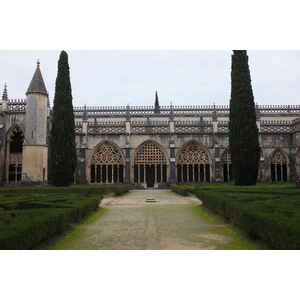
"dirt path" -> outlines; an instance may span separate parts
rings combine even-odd
[[[234,226],[222,218],[207,209],[201,205],[201,201],[194,197],[182,197],[170,191],[164,190],[134,190],[121,197],[107,197],[102,200],[101,207],[105,208],[104,212],[97,213],[99,216],[94,217],[92,222],[88,222],[87,225],[76,226],[76,230],[56,245],[53,249],[72,249],[135,250],[152,250],[211,249],[257,249],[257,246],[239,233]],[[150,198],[155,199],[157,202],[145,202]]]

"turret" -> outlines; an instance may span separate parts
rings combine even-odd
[[[47,181],[48,159],[47,130],[48,102],[48,93],[46,89],[40,68],[40,61],[37,62],[37,67],[26,93],[27,100],[26,115],[26,129],[25,140],[23,146],[23,178],[22,180],[24,184],[35,184]]]

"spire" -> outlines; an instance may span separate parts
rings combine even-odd
[[[160,108],[159,103],[157,91],[155,93],[155,107],[154,111],[155,113],[159,113],[160,112]]]
[[[47,95],[48,95],[48,93],[45,86],[40,68],[40,63],[38,59],[37,63],[37,67],[30,84],[29,86],[26,94],[29,93],[41,93]]]
[[[7,85],[5,82],[2,98],[2,102],[4,100],[8,100]]]

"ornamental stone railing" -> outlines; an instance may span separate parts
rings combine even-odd
[[[213,126],[211,122],[212,121],[176,121],[174,125],[175,130],[174,128],[175,133],[209,133],[213,132]]]
[[[292,122],[288,120],[279,120],[281,121],[275,120],[262,120],[260,124],[260,132],[265,132],[276,133],[274,132],[283,133],[287,133],[292,132],[293,126],[292,127]]]
[[[89,134],[125,134],[126,132],[126,122],[124,121],[108,121],[106,122],[88,123],[87,128],[88,135]]]
[[[174,116],[197,116],[214,117],[229,116],[229,105],[198,105],[160,106],[159,111],[153,106],[128,106],[112,106],[74,107],[74,113],[76,117],[82,117],[85,115],[89,117],[114,116],[132,117],[143,116],[168,116],[172,118]],[[266,115],[272,115],[285,114],[295,115],[300,114],[300,105],[255,105],[257,116]]]
[[[26,99],[16,99],[14,100],[8,100],[7,103],[7,107],[9,111],[26,111],[26,106],[27,102]]]
[[[140,134],[142,133],[147,134],[151,133],[152,134],[158,134],[169,133],[170,131],[169,121],[132,121],[131,124],[130,130],[132,134]]]
[[[221,133],[228,133],[229,131],[229,121],[218,121],[218,126],[217,124],[218,132]]]

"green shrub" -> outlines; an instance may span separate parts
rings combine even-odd
[[[262,193],[262,189],[258,188],[255,195],[253,187],[250,193],[246,193],[246,189],[235,189],[236,191],[222,187],[209,189],[202,188],[197,190],[196,195],[204,205],[226,217],[246,230],[250,235],[260,237],[277,249],[300,249],[300,203],[299,196],[283,186],[282,189],[272,189],[273,193],[268,194]]]
[[[28,249],[42,240],[58,231],[65,229],[70,222],[78,221],[82,218],[90,211],[98,208],[103,195],[85,196],[78,194],[55,194],[43,195],[35,194],[31,196],[27,195],[18,195],[14,197],[6,197],[1,194],[0,201],[1,206],[0,215],[0,249]]]
[[[47,237],[66,228],[71,221],[74,220],[77,211],[73,208],[60,209],[56,208],[46,209],[20,210],[14,210],[10,212],[10,217],[6,211],[6,218],[10,218],[10,220],[6,220],[5,229],[0,232],[0,249],[14,250],[21,249],[28,249],[42,240]],[[1,220],[3,216],[1,213]]]
[[[131,185],[129,184],[124,184],[120,185],[117,185],[113,187],[113,191],[115,194],[116,195],[120,195],[124,193],[129,191],[131,189]]]
[[[172,184],[171,186],[171,190],[179,194],[184,196],[188,196],[189,192],[189,190],[190,188],[186,186],[176,184]]]

